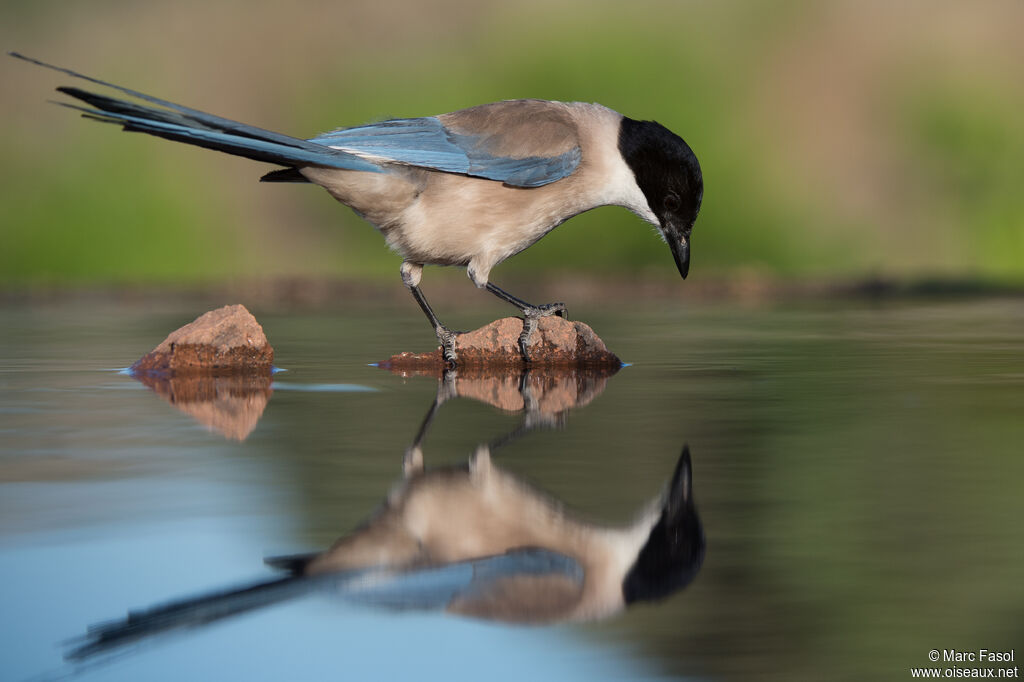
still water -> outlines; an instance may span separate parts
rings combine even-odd
[[[211,305],[101,301],[5,305],[0,316],[0,679],[48,679],[73,673],[83,680],[282,679],[910,679],[910,667],[927,666],[930,649],[1024,650],[1024,300],[957,300],[746,305],[665,303],[622,310],[575,309],[629,365],[611,376],[455,378],[401,377],[368,365],[397,352],[430,348],[429,332],[415,309],[253,310],[277,352],[273,384],[245,392],[221,385],[206,403],[145,386],[119,371]],[[315,594],[256,609],[209,625],[142,641],[112,657],[76,667],[63,663],[67,640],[84,635],[88,626],[174,599],[273,578],[262,558],[323,549],[366,519],[401,478],[405,453],[419,439],[426,468],[463,464],[480,444],[491,444],[493,464],[529,482],[596,526],[626,525],[668,485],[685,443],[692,455],[692,491],[707,540],[706,559],[693,582],[663,601],[636,606],[596,622],[521,626],[421,610],[386,610]],[[486,323],[489,310],[464,313],[463,328]]]

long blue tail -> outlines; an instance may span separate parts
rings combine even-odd
[[[154,107],[93,93],[74,87],[58,87],[57,91],[86,103],[89,107],[66,103],[59,104],[81,111],[85,118],[122,125],[124,130],[144,133],[291,168],[312,165],[370,172],[383,172],[380,167],[355,155],[311,142],[266,130],[209,114],[87,76],[68,69],[51,65],[11,51],[10,56],[103,86],[115,89],[132,97],[158,106]]]

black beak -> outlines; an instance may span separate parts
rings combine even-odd
[[[692,505],[692,470],[691,459],[688,445],[685,445],[679,459],[670,484],[666,507],[668,518],[679,518],[687,507]]]
[[[666,235],[676,264],[682,278],[685,280],[688,274],[690,262],[690,256],[689,237],[681,234],[675,230],[669,229]]]

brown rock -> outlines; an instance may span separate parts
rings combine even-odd
[[[568,321],[559,317],[551,316],[540,319],[530,345],[531,367],[621,367],[621,362],[587,324],[577,321]],[[495,321],[477,330],[460,334],[455,342],[460,369],[472,367],[524,367],[517,342],[524,326],[521,318],[511,317]],[[445,367],[440,348],[434,352],[417,354],[404,352],[379,363],[380,367],[394,371],[440,371]]]
[[[172,375],[184,372],[226,373],[242,371],[270,371],[273,361],[273,349],[268,342],[261,326],[243,305],[232,305],[210,311],[172,333],[152,351],[138,360],[130,369],[135,374],[159,374]]]

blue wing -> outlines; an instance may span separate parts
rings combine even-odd
[[[308,141],[376,162],[395,163],[484,178],[519,187],[537,187],[551,183],[571,175],[579,165],[581,156],[579,147],[575,146],[563,153],[550,156],[527,156],[520,158],[492,154],[488,150],[491,141],[487,135],[459,134],[449,129],[436,117],[387,120],[379,123],[333,131],[314,138]]]

